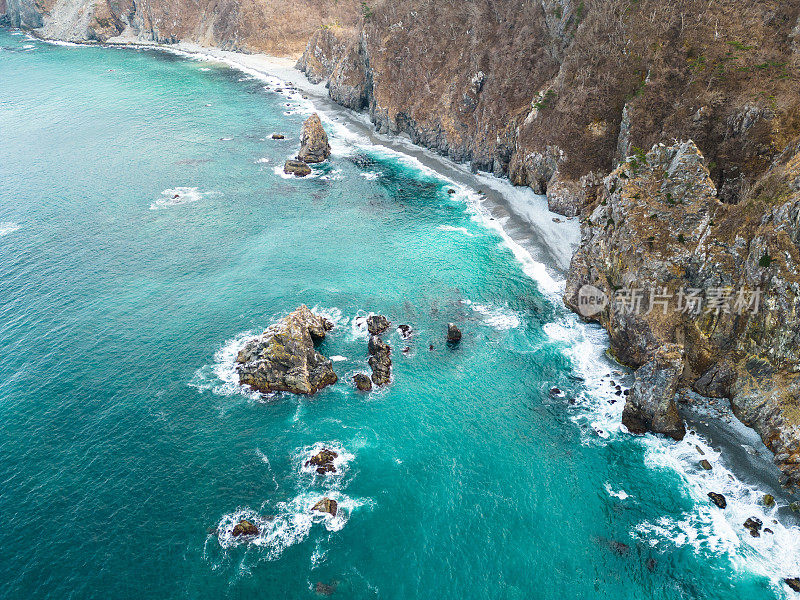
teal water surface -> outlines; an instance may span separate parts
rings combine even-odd
[[[598,435],[588,408],[597,393],[577,367],[571,338],[551,335],[550,327],[579,331],[581,327],[525,272],[499,234],[476,217],[465,190],[450,196],[449,182],[396,155],[339,137],[331,124],[335,155],[309,179],[286,179],[274,170],[298,147],[298,131],[309,107],[301,99],[223,65],[147,50],[53,46],[0,30],[0,598],[314,598],[319,581],[341,599],[771,598],[784,594],[767,576],[742,569],[714,544],[650,543],[640,524],[695,513],[697,503],[674,470],[652,468],[644,442]],[[330,316],[337,325],[319,349],[335,360],[339,383],[310,398],[243,394],[231,380],[231,356],[239,343],[303,303]],[[359,318],[374,310],[415,329],[408,343],[393,328],[385,339],[394,347],[394,382],[386,389],[363,395],[350,384],[351,374],[366,370],[366,341]],[[324,478],[302,471],[301,462],[322,443],[342,452],[340,474]],[[226,532],[241,515],[258,520],[264,534],[251,543],[234,542]],[[342,513],[335,520],[310,516],[309,507],[326,494],[339,499]],[[465,337],[456,349],[443,344],[447,321],[458,322]]]

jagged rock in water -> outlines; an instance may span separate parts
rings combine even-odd
[[[297,159],[306,163],[317,163],[325,161],[331,155],[331,149],[329,144],[327,135],[324,130],[320,118],[315,112],[304,122],[301,137],[301,149],[297,156]]]
[[[352,378],[355,385],[358,390],[366,392],[372,390],[372,381],[369,376],[363,373],[357,373]]]
[[[754,517],[750,517],[743,524],[744,528],[750,531],[751,536],[756,537],[760,537],[760,531],[762,526],[762,522],[758,518]]]
[[[299,160],[289,159],[285,162],[284,173],[289,174],[293,174],[298,177],[305,177],[311,173],[311,169],[306,162]]]
[[[413,331],[411,326],[404,324],[400,324],[397,329],[401,337],[406,340],[412,337]]]
[[[784,581],[792,590],[796,592],[800,592],[800,578],[785,578]]]
[[[319,452],[304,463],[305,467],[313,466],[317,467],[316,472],[319,474],[332,473],[336,473],[336,468],[334,464],[334,459],[338,457],[338,453],[330,449],[324,448]]]
[[[277,140],[281,140],[285,139],[285,136],[282,134],[277,133],[273,133],[271,137],[272,139]]]
[[[773,495],[769,494],[765,494],[762,499],[763,504],[767,507],[771,507],[775,506],[775,500]]]
[[[700,462],[700,466],[705,470],[709,471],[713,468],[710,462],[706,459],[702,459]]]
[[[389,319],[382,315],[370,315],[367,319],[367,327],[370,335],[378,335],[383,333],[390,325]]]
[[[245,384],[260,392],[288,391],[293,393],[310,395],[338,380],[333,370],[331,361],[315,350],[314,343],[323,339],[327,331],[333,328],[333,324],[323,317],[313,313],[303,305],[277,323],[271,326],[260,336],[248,342],[236,358],[240,384]]]
[[[708,496],[712,501],[715,505],[721,509],[725,509],[727,505],[726,498],[722,494],[714,492],[709,492]]]
[[[258,535],[259,531],[255,525],[248,520],[242,520],[232,529],[232,536],[237,537],[244,535]]]
[[[453,323],[448,323],[447,342],[451,344],[455,344],[459,342],[462,338],[462,334],[459,328]]]
[[[391,346],[385,343],[378,335],[372,335],[369,340],[368,349],[371,356],[367,361],[372,369],[372,381],[377,385],[384,385],[389,383],[391,379]]]
[[[636,372],[632,393],[627,398],[621,421],[632,433],[639,434],[649,431],[667,435],[680,441],[685,435],[685,428],[674,400],[680,378],[683,372],[683,348],[674,344],[659,349],[652,360],[641,367]]]
[[[335,517],[338,511],[338,504],[335,500],[325,497],[316,503],[311,510],[323,513],[327,513],[334,517]]]
[[[338,583],[339,582],[333,581],[329,584],[325,584],[324,582],[317,582],[315,588],[316,594],[326,596],[331,596],[336,590]]]

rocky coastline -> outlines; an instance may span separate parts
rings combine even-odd
[[[235,50],[301,56],[297,65],[313,83],[325,83],[331,100],[346,108],[365,111],[378,132],[409,135],[411,142],[547,195],[551,210],[581,218],[582,240],[570,266],[564,303],[608,331],[614,357],[637,372],[623,420],[631,432],[651,431],[679,438],[683,427],[675,402],[687,389],[708,397],[730,397],[736,417],[756,431],[773,454],[787,487],[800,484],[800,399],[797,301],[800,288],[800,99],[796,94],[800,53],[800,5],[769,0],[743,14],[725,5],[689,4],[680,16],[662,1],[642,0],[632,12],[616,1],[577,3],[570,0],[547,0],[524,7],[506,0],[496,8],[477,4],[472,12],[439,11],[428,3],[379,3],[366,14],[354,3],[327,3],[277,50],[270,36],[271,26],[255,34],[264,17],[220,17],[208,24],[192,10],[169,26],[170,9],[160,4],[93,3],[76,22],[58,16],[65,6],[22,0],[5,0],[0,7],[2,22],[48,37],[76,41],[138,40],[171,43],[184,40]],[[306,355],[302,378],[267,375],[259,350],[271,342],[262,337],[240,360],[242,382],[264,391],[287,390],[310,394],[331,383],[331,373],[314,353]],[[760,310],[739,312],[716,304],[715,310],[650,310],[657,295],[674,299],[683,291],[696,290],[706,307],[711,289],[760,295]],[[585,285],[600,291],[608,302],[601,312],[583,315],[580,294]],[[389,355],[378,340],[371,340],[374,384],[389,379],[383,359]],[[640,289],[643,311],[622,310],[614,301],[622,290]]]

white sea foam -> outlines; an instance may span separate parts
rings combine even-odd
[[[463,234],[467,236],[473,236],[473,234],[468,231],[467,228],[448,225],[439,225],[437,228],[438,230],[452,232],[458,232]]]
[[[621,500],[625,500],[630,497],[628,493],[624,490],[615,491],[612,487],[610,483],[606,482],[605,487],[606,491],[609,495],[609,496],[617,498]]]
[[[346,327],[349,322],[349,320],[338,307],[323,307],[315,304],[311,309],[312,313],[324,317],[334,324],[334,330]]]
[[[150,210],[156,210],[170,208],[175,206],[192,203],[215,194],[217,192],[202,192],[196,187],[176,187],[167,189],[161,192],[161,197],[150,204]]]
[[[13,233],[19,230],[20,226],[18,223],[10,221],[0,221],[0,237]]]
[[[505,307],[498,306],[489,304],[473,303],[469,301],[464,301],[476,312],[482,317],[482,321],[491,327],[497,330],[502,331],[513,329],[519,327],[521,323],[521,319],[519,314]]]
[[[261,157],[255,161],[255,163],[260,164],[266,164],[271,162],[271,159],[267,157]]]
[[[329,357],[332,362],[340,362],[347,361],[347,357],[339,355],[334,355]]]
[[[766,507],[763,503],[764,491],[737,479],[720,454],[710,447],[704,438],[691,430],[681,442],[673,443],[658,439],[649,440],[645,445],[645,463],[655,470],[668,470],[679,475],[684,492],[692,499],[695,508],[677,517],[666,517],[640,523],[633,532],[642,539],[654,546],[673,545],[678,546],[689,545],[698,551],[706,550],[715,554],[726,555],[734,566],[768,577],[776,590],[785,589],[780,580],[800,573],[800,528],[784,524],[777,516],[782,501],[777,501],[774,507]],[[753,537],[742,525],[750,517],[758,518],[771,533],[761,530],[760,538]],[[711,503],[707,494],[711,491],[724,494],[727,504],[724,510]],[[704,469],[698,464],[703,458],[713,465],[711,470]]]
[[[367,180],[371,181],[376,180],[382,176],[382,171],[378,171],[374,172],[363,172],[359,173],[361,177],[365,178]]]
[[[66,42],[62,40],[43,40],[49,44],[53,44],[55,46],[65,46],[69,48],[81,48],[86,44],[77,44],[74,42]]]
[[[354,455],[347,451],[341,443],[337,441],[330,442],[317,442],[312,446],[307,446],[300,449],[294,453],[295,462],[298,466],[299,473],[306,476],[310,475],[312,479],[320,476],[316,471],[317,467],[312,465],[306,466],[305,463],[312,457],[316,455],[324,449],[333,450],[338,456],[332,461],[337,472],[321,475],[327,480],[336,481],[340,480],[347,472],[350,462],[355,458]]]
[[[320,180],[339,181],[344,179],[341,169],[335,169],[326,174],[319,176]]]
[[[367,504],[363,501],[351,498],[335,489],[324,493],[306,492],[302,493],[289,502],[281,502],[277,504],[274,516],[266,516],[249,508],[242,508],[223,516],[217,529],[217,535],[220,545],[226,549],[245,543],[266,549],[265,559],[272,560],[279,558],[285,549],[306,539],[315,525],[320,526],[331,532],[340,531],[346,524],[354,510]],[[259,530],[258,536],[244,536],[234,537],[232,533],[234,528],[243,519],[250,520]],[[313,506],[325,497],[337,500],[337,516],[312,510]]]
[[[240,384],[238,373],[236,369],[236,358],[239,352],[247,342],[257,336],[257,331],[244,332],[229,340],[214,354],[213,363],[205,366],[196,371],[192,380],[189,385],[203,391],[207,390],[221,396],[242,395],[254,400],[261,399],[264,395]]]

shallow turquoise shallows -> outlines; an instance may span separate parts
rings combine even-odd
[[[598,431],[602,385],[577,367],[576,339],[601,356],[599,332],[579,324],[522,267],[500,235],[478,218],[470,194],[405,158],[340,135],[329,121],[335,156],[306,180],[283,178],[279,167],[298,147],[298,132],[309,108],[302,98],[220,64],[149,50],[55,46],[0,30],[0,571],[0,599],[313,598],[323,591],[345,599],[773,598],[784,595],[780,585],[744,566],[749,558],[710,543],[715,531],[696,527],[700,540],[679,540],[678,524],[710,509],[688,491],[683,477],[653,460],[655,443]],[[333,360],[340,382],[310,398],[290,396],[258,397],[237,390],[231,359],[242,340],[304,303],[331,317],[337,325],[319,349]],[[355,391],[350,376],[368,368],[361,318],[373,310],[390,316],[395,379],[389,388],[366,395]],[[302,470],[302,461],[324,443],[340,451],[339,474],[323,478]],[[263,533],[249,544],[231,539],[230,527],[242,515],[257,521]],[[309,508],[325,495],[340,501],[337,519],[311,516]],[[443,344],[448,321],[457,321],[465,336],[456,349]],[[393,327],[411,325],[415,335],[406,343]],[[597,359],[600,376],[616,368]]]

